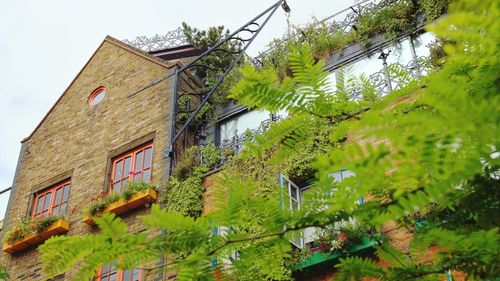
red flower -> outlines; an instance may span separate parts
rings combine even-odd
[[[337,235],[340,241],[342,242],[346,241],[348,237],[347,236],[347,235],[343,233],[340,233]]]

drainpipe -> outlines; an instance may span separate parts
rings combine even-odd
[[[382,48],[380,51],[381,52],[378,58],[379,60],[380,58],[383,62],[384,75],[386,82],[388,93],[392,92],[393,91],[389,73],[387,61],[387,57],[390,55],[391,51],[390,49],[386,54]]]

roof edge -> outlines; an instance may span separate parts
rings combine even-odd
[[[21,140],[21,144],[29,140],[39,128],[61,100],[66,93],[69,89],[79,77],[83,71],[94,57],[102,46],[107,42],[127,51],[143,58],[161,66],[169,69],[173,67],[182,65],[178,62],[174,63],[170,63],[154,56],[141,50],[124,43],[117,39],[111,36],[107,35],[77,74],[65,89],[63,92],[31,133],[28,136]]]

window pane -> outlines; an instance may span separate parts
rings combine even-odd
[[[36,213],[40,213],[42,209],[43,205],[43,200],[45,196],[40,196],[37,201],[37,204]]]
[[[128,158],[125,158],[124,162],[124,166],[123,177],[128,177],[130,171],[131,165],[131,157],[126,157]]]
[[[62,194],[63,190],[63,188],[58,188],[60,189],[57,189],[55,198],[54,203],[55,204],[59,204],[61,201]]]
[[[350,177],[354,177],[356,175],[351,171],[347,170],[343,170],[345,171],[342,171],[342,178],[343,180]]]
[[[114,273],[109,276],[109,281],[116,281],[116,273]]]
[[[125,270],[123,274],[123,281],[131,281],[131,277],[130,279],[131,275],[130,270]]]
[[[144,168],[150,167],[151,166],[152,156],[152,148],[147,148],[145,151]]]
[[[378,59],[379,53],[376,53],[371,56],[364,58],[346,67],[345,68],[345,75],[348,77],[359,77],[362,73],[367,77],[381,70],[383,67],[382,60]]]
[[[136,155],[135,162],[136,160],[135,165],[135,172],[141,171],[142,170],[143,158],[144,152],[142,151],[140,152]]]
[[[52,195],[52,192],[50,192],[46,194],[45,198],[44,207],[43,209],[45,210],[49,208],[50,207],[50,203]]]
[[[149,169],[145,171],[144,170],[142,181],[145,182],[150,182],[151,172],[151,170]]]
[[[52,215],[59,215],[59,206],[57,206],[53,208]]]
[[[113,187],[113,191],[119,193],[120,191],[120,183],[122,182],[118,182],[114,184]]]
[[[67,207],[67,203],[63,203],[61,206],[61,209],[60,214],[63,215],[65,214],[66,208]]]
[[[290,184],[290,193],[291,191],[290,195],[293,199],[297,199],[298,197],[298,193],[296,188]]]
[[[419,37],[414,40],[416,55],[420,57],[421,56],[427,57],[431,55],[430,54],[429,44],[433,42],[436,38],[434,34],[430,32],[422,33]]]
[[[329,175],[334,178],[334,182],[342,182],[342,172],[336,172]]]
[[[411,49],[410,39],[408,38],[403,40],[398,43],[391,46],[385,49],[384,52],[386,53],[390,52],[389,56],[387,58],[387,62],[389,65],[394,63],[398,63],[402,65],[407,65],[413,58],[412,54]],[[377,57],[380,53],[380,51],[377,55]],[[379,61],[382,62],[382,60]]]
[[[134,269],[133,272],[132,281],[139,281],[139,269]]]
[[[270,114],[266,111],[261,111],[256,110],[252,111],[246,112],[228,120],[221,123],[220,128],[220,139],[221,143],[227,140],[231,140],[235,136],[239,136],[243,134],[248,130],[254,130],[258,129],[263,121],[270,118]]]
[[[68,200],[69,195],[71,184],[70,186],[69,184],[65,186],[64,189],[63,198],[63,202],[69,201]]]
[[[125,188],[128,183],[128,179],[126,179],[122,181],[122,188],[120,191],[124,190],[122,189],[124,188]]]
[[[138,173],[134,175],[134,181],[138,182],[142,181],[141,180],[142,173]]]
[[[122,175],[123,161],[121,160],[117,162],[115,167],[115,171],[114,180],[116,181],[122,178]]]
[[[99,103],[104,99],[105,95],[105,91],[101,91],[103,92],[98,93],[95,97],[91,99],[90,104],[92,106],[93,106]]]
[[[103,265],[101,274],[103,275],[108,273],[110,269],[110,264],[106,264],[104,265]]]

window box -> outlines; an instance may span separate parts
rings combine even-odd
[[[345,255],[345,253],[341,251],[337,252],[331,253],[325,253],[321,252],[313,254],[306,260],[298,264],[294,268],[294,270],[301,270],[308,267],[320,264],[325,262],[334,260]],[[351,254],[371,247],[377,244],[376,242],[371,240],[366,237],[364,237],[361,242],[350,247],[347,252]]]
[[[97,214],[97,217],[101,213],[105,212],[109,212],[118,215],[140,207],[152,202],[156,201],[157,197],[157,191],[152,188],[145,189],[147,190],[136,192],[129,200],[121,199],[112,203],[106,207],[103,211]],[[85,214],[83,217],[83,221],[87,224],[94,225],[93,216],[89,214]]]
[[[44,232],[34,234],[34,233],[26,235],[23,239],[15,242],[11,244],[5,243],[3,245],[3,251],[10,254],[13,254],[29,247],[34,246],[41,244],[46,240],[52,236],[59,234],[63,234],[68,232],[69,228],[69,221],[64,219],[60,219],[52,223]]]

